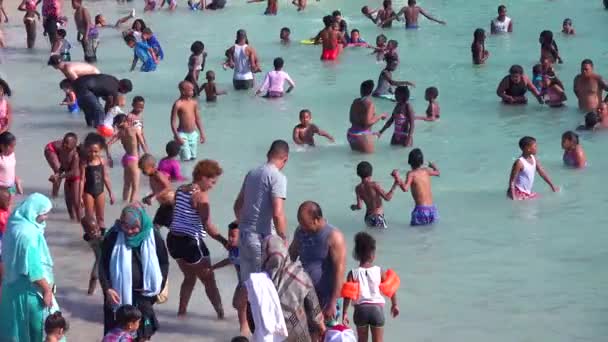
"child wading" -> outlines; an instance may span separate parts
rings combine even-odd
[[[536,139],[532,137],[527,136],[520,139],[519,146],[522,151],[521,156],[514,162],[509,179],[509,186],[507,192],[507,196],[514,200],[523,200],[535,198],[539,195],[532,191],[536,171],[542,177],[555,193],[560,189],[554,185],[536,157],[537,149]]]
[[[398,170],[393,170],[392,175],[403,191],[408,191],[411,187],[412,195],[416,205],[411,214],[411,226],[429,225],[434,223],[440,218],[436,207],[433,202],[433,198],[431,188],[431,176],[439,176],[440,172],[433,162],[429,162],[428,167],[422,167],[424,159],[421,149],[415,148],[409,153],[408,162],[413,170],[407,172],[405,181],[402,181],[399,176]]]

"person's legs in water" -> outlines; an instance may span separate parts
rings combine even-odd
[[[232,304],[234,309],[237,310],[237,315],[239,323],[240,329],[240,335],[247,336],[251,334],[249,327],[247,316],[247,303],[246,292],[241,289],[245,286],[239,283],[235,289],[233,297],[233,302]]]
[[[92,296],[95,292],[98,280],[97,276],[98,272],[99,261],[101,257],[101,248],[102,240],[95,240],[93,241],[89,241],[89,245],[93,252],[95,257],[90,276],[87,294]]]
[[[124,169],[123,178],[123,201],[127,201],[130,203],[134,202],[138,195],[139,181],[139,176],[138,161],[137,157],[128,155],[124,155],[122,161],[122,165]]]
[[[177,317],[185,317],[187,312],[187,307],[197,280],[194,267],[186,262],[180,259],[177,260],[178,265],[184,276],[180,289],[179,298],[179,303]]]
[[[104,217],[105,213],[105,193],[106,192],[102,193],[94,199],[95,214],[98,224],[100,228],[106,228],[105,223]]]
[[[71,220],[80,221],[81,217],[80,200],[78,199],[79,185],[80,177],[73,177],[65,180],[64,187],[64,194],[66,206],[69,215]]]
[[[358,342],[368,342],[368,326],[363,326],[361,327],[357,326],[356,328],[357,332]]]
[[[221,297],[214,274],[213,270],[210,270],[211,266],[210,259],[205,257],[200,263],[196,265],[197,276],[204,286],[206,294],[216,312],[218,319],[224,319],[224,312],[222,304]]]
[[[24,19],[24,23],[26,31],[27,37],[27,48],[30,49],[34,48],[36,37],[36,23],[35,19],[32,15],[31,17],[25,17]]]
[[[53,16],[45,18],[43,23],[44,29],[48,36],[51,47],[54,42],[55,42],[57,33],[57,18]]]
[[[57,153],[51,142],[44,148],[44,155],[46,160],[48,164],[51,168],[54,174],[58,174],[61,166],[58,157]],[[50,178],[49,179],[52,183],[52,197],[55,198],[58,196],[59,189],[61,184],[61,178],[54,181]]]

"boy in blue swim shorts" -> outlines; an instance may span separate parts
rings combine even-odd
[[[393,170],[392,175],[395,181],[405,193],[411,188],[412,196],[416,205],[411,214],[411,226],[431,225],[439,219],[438,211],[433,202],[431,187],[431,176],[439,176],[440,172],[434,163],[430,162],[427,167],[422,167],[424,160],[422,152],[418,147],[409,153],[408,162],[413,169],[407,173],[405,181],[399,177],[398,170]]]
[[[373,169],[371,164],[366,161],[362,161],[357,166],[357,174],[361,179],[361,183],[356,186],[355,191],[357,203],[350,206],[352,211],[359,210],[362,208],[362,203],[364,203],[366,207],[365,223],[368,227],[377,228],[387,228],[387,224],[385,219],[382,205],[383,201],[389,201],[392,199],[394,191],[399,184],[395,181],[389,192],[385,192],[383,188],[376,182],[372,180],[372,173]]]
[[[195,160],[197,155],[197,145],[205,142],[205,137],[202,122],[200,118],[200,112],[198,102],[194,97],[194,85],[188,81],[179,82],[180,98],[175,101],[172,109],[171,118],[171,128],[175,139],[180,145],[180,159],[183,161]]]

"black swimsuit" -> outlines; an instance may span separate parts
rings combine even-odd
[[[85,169],[85,177],[84,192],[94,197],[95,198],[104,192],[104,167],[103,163],[98,165],[87,165]]]
[[[513,83],[513,82],[508,75],[508,86],[506,90],[505,91],[506,95],[508,95],[514,97],[520,97],[524,96],[527,91],[527,87],[525,83],[523,81],[519,83]]]

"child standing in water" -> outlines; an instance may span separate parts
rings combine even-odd
[[[437,87],[428,87],[425,91],[425,100],[429,102],[426,111],[426,117],[418,117],[415,119],[420,119],[426,121],[435,121],[440,119],[440,107],[437,101],[439,95]]]
[[[286,93],[290,93],[294,89],[295,85],[294,81],[290,77],[284,70],[283,72],[284,60],[280,57],[274,59],[273,63],[274,65],[274,70],[268,72],[261,87],[257,90],[256,95],[260,95],[263,91],[267,91],[264,97],[269,98],[274,98],[281,97]],[[289,85],[288,89],[284,92],[284,84],[286,81]]]
[[[413,82],[407,81],[397,81],[392,78],[392,72],[395,71],[398,65],[398,60],[393,57],[387,55],[385,59],[386,61],[386,66],[384,70],[382,70],[379,76],[377,87],[373,92],[372,96],[377,97],[381,97],[385,98],[390,99],[390,95],[394,95],[393,87],[400,86],[415,86]]]
[[[69,113],[74,114],[79,113],[80,109],[78,105],[77,98],[70,81],[65,79],[60,82],[60,87],[64,92],[66,96],[60,104],[61,105],[66,105]]]
[[[312,117],[310,110],[304,109],[300,111],[299,118],[300,124],[296,125],[293,130],[292,136],[295,143],[299,145],[304,145],[315,146],[314,139],[315,134],[322,136],[328,139],[332,143],[336,140],[328,133],[322,130],[316,125],[311,123]]]
[[[131,203],[135,202],[138,198],[139,184],[139,171],[138,167],[139,155],[139,146],[142,146],[145,153],[148,153],[148,148],[144,141],[142,131],[134,127],[129,125],[127,116],[123,114],[119,114],[114,119],[113,125],[117,130],[116,135],[107,143],[111,145],[119,139],[125,151],[121,161],[124,171],[123,196],[123,201],[127,201]]]
[[[354,301],[354,310],[353,321],[357,328],[358,342],[366,342],[370,339],[368,335],[371,330],[372,342],[383,342],[383,328],[385,323],[384,308],[385,300],[380,289],[381,283],[385,282],[388,277],[386,272],[381,267],[374,265],[376,249],[376,240],[369,234],[365,232],[360,232],[356,234],[354,239],[355,245],[353,252],[353,256],[359,263],[359,267],[351,270],[347,276],[347,282],[357,282],[359,289],[358,299]],[[391,313],[392,317],[397,317],[400,312],[397,302],[397,296],[395,292],[390,299],[391,301]],[[346,298],[344,299],[343,320],[343,324],[347,326],[349,322],[348,315],[348,310],[351,300]]]
[[[111,205],[114,205],[114,198],[111,187],[111,182],[105,162],[101,156],[102,150],[107,150],[106,140],[100,135],[95,133],[89,133],[84,140],[84,155],[81,159],[80,170],[80,174],[83,178],[80,183],[80,193],[82,197],[84,205],[84,211],[86,216],[95,217],[98,225],[105,229],[105,222],[104,218],[105,208],[105,189],[107,189]]]
[[[398,170],[393,170],[392,175],[404,193],[411,188],[412,192],[412,196],[416,205],[411,214],[411,220],[410,224],[413,226],[428,225],[432,224],[440,218],[436,207],[433,202],[433,198],[431,188],[431,176],[439,176],[440,172],[434,163],[429,162],[428,167],[422,167],[424,160],[423,153],[418,147],[409,152],[408,162],[413,170],[407,172],[405,182],[400,179]]]
[[[62,180],[65,179],[64,188],[64,194],[66,206],[71,220],[80,220],[81,214],[80,177],[78,146],[78,139],[76,133],[69,132],[64,135],[63,140],[53,141],[47,144],[44,149],[44,154],[47,161],[53,172],[49,179],[52,184],[52,196],[57,197]]]
[[[65,62],[71,61],[71,56],[70,51],[72,47],[70,43],[66,38],[67,32],[63,29],[57,30],[57,35],[56,39],[53,43],[51,51],[51,55],[55,54],[61,56],[61,59]]]
[[[526,136],[519,140],[519,146],[522,151],[522,155],[514,162],[510,175],[507,196],[514,200],[524,200],[536,198],[539,194],[532,192],[532,189],[536,171],[541,176],[555,193],[560,190],[552,183],[548,175],[542,167],[539,160],[535,156],[537,152],[537,146],[536,139],[532,137]]]
[[[159,41],[157,39],[150,28],[146,26],[146,28],[142,30],[142,40],[148,44],[153,50],[158,61],[157,62],[164,59],[164,53]]]
[[[394,123],[394,132],[391,139],[391,145],[412,146],[413,140],[415,114],[412,106],[409,102],[409,97],[410,95],[409,88],[405,86],[400,86],[396,88],[395,94],[395,98],[397,102],[395,106],[391,117],[386,122],[378,134],[379,139],[383,133]]]
[[[240,307],[247,307],[241,303],[238,303],[239,300],[243,300],[245,298],[239,298],[239,290],[243,283],[240,278],[240,260],[238,244],[239,246],[239,228],[236,222],[229,223],[228,241],[226,248],[228,251],[228,257],[211,266],[211,270],[214,271],[229,265],[234,265],[238,281],[233,296],[233,306],[237,311],[240,327],[247,326],[247,314],[246,310],[239,310]]]
[[[290,43],[290,34],[291,32],[289,28],[287,27],[283,27],[280,32],[280,40],[282,44],[286,45]]]
[[[485,48],[485,41],[486,37],[484,29],[479,28],[474,31],[474,39],[471,48],[473,64],[478,65],[484,64],[489,57],[489,52]]]
[[[202,123],[200,119],[200,113],[198,103],[194,98],[194,88],[193,84],[187,81],[179,82],[180,98],[175,101],[172,108],[171,117],[171,128],[175,139],[181,146],[180,157],[182,161],[191,161],[196,159],[198,143],[205,143],[205,137]]]
[[[541,95],[545,103],[551,107],[560,107],[565,106],[563,102],[567,100],[564,89],[562,88],[561,83],[556,77],[551,77],[548,75],[544,75],[542,80],[542,84]]]
[[[395,182],[388,193],[376,182],[372,180],[372,175],[373,169],[371,163],[364,161],[357,164],[357,174],[361,179],[361,183],[356,186],[355,190],[356,200],[356,204],[351,205],[351,210],[361,210],[363,202],[366,207],[365,222],[368,227],[377,228],[387,228],[387,224],[384,217],[383,206],[383,201],[390,201],[398,184]]]
[[[202,85],[202,90],[206,91],[205,92],[207,102],[216,102],[218,94],[219,95],[225,95],[227,91],[219,90],[217,88],[215,82],[215,73],[210,70],[206,72],[206,78],[207,82],[206,83]]]
[[[173,140],[166,144],[166,152],[167,156],[160,160],[158,166],[158,170],[166,174],[172,182],[185,180],[181,172],[181,167],[179,161],[175,158],[179,155],[180,149],[179,143]]]
[[[8,193],[10,199],[8,203],[12,203],[12,196],[16,194],[22,194],[23,192],[20,179],[16,175],[16,160],[15,156],[16,138],[12,133],[5,131],[0,136],[0,191]]]
[[[12,108],[8,100],[11,95],[11,90],[8,84],[4,80],[0,78],[0,134],[9,130],[12,122]]]
[[[575,35],[575,31],[572,25],[572,20],[569,18],[565,18],[567,19],[564,19],[562,27],[562,33],[566,35]]]
[[[142,41],[137,41],[133,35],[127,35],[125,38],[125,42],[129,47],[134,49],[134,56],[132,64],[130,71],[134,70],[139,60],[142,60],[142,65],[139,70],[143,72],[148,72],[155,71],[157,66],[158,62],[154,49],[146,43]]]
[[[143,174],[149,177],[152,193],[146,196],[142,200],[142,202],[148,205],[152,205],[152,199],[156,198],[160,205],[153,219],[153,223],[157,228],[170,226],[173,218],[175,192],[174,192],[168,177],[166,173],[156,168],[156,160],[149,154],[144,154],[140,159],[138,164]]]
[[[196,41],[192,44],[190,49],[192,53],[189,58],[188,65],[188,73],[185,80],[190,82],[194,87],[194,96],[198,96],[200,92],[199,85],[199,76],[201,71],[204,70],[207,55],[204,51],[204,44],[200,41]]]
[[[563,159],[564,165],[575,168],[583,168],[587,165],[585,153],[583,149],[582,145],[579,144],[579,135],[572,131],[568,131],[562,134],[562,141],[561,145],[564,150]]]

